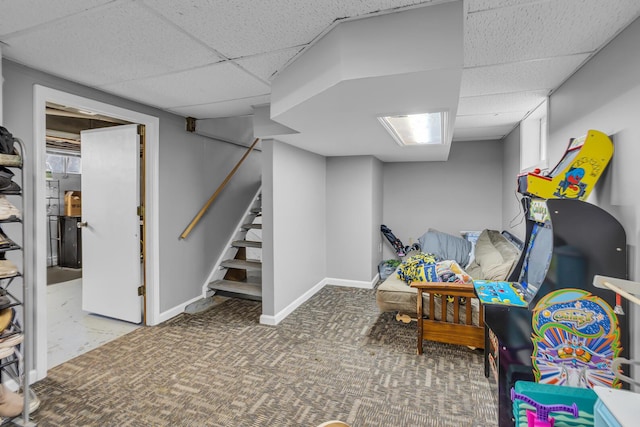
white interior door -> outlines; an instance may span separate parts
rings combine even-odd
[[[142,299],[138,294],[138,288],[141,284],[140,223],[137,209],[139,205],[140,175],[139,170],[140,154],[137,125],[126,125],[81,132],[82,176],[82,223],[86,223],[82,229],[82,307],[85,311],[140,324],[142,317]]]

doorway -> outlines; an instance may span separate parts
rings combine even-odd
[[[48,337],[47,329],[48,305],[47,267],[49,260],[45,249],[49,246],[47,242],[48,236],[46,201],[46,170],[45,166],[46,152],[46,108],[48,102],[50,107],[54,105],[70,107],[77,112],[87,112],[115,120],[146,125],[147,148],[143,166],[145,185],[144,201],[146,218],[145,225],[145,240],[146,244],[144,273],[146,281],[146,325],[153,325],[158,323],[159,312],[157,298],[157,280],[158,275],[156,262],[158,253],[155,243],[157,236],[157,204],[158,118],[41,86],[36,86],[34,98],[34,138],[35,142],[34,169],[34,228],[34,239],[36,243],[32,249],[35,262],[33,267],[34,287],[35,356],[34,360],[36,380],[45,378],[48,365],[47,359]]]
[[[82,210],[82,201],[90,195],[83,191],[84,184],[83,173],[88,169],[95,170],[96,166],[86,164],[85,149],[81,135],[85,130],[102,129],[133,124],[124,120],[103,116],[92,112],[79,110],[73,107],[46,102],[46,198],[49,245],[47,256],[47,362],[49,369],[100,346],[136,329],[140,325],[94,314],[83,306],[87,285],[93,282],[91,278],[83,275],[83,252],[88,250],[83,238],[84,230],[78,227],[85,216]],[[111,140],[103,141],[106,150],[111,150]],[[104,171],[101,164],[97,169],[100,174],[108,175],[109,171]],[[102,191],[93,197],[104,197]],[[131,158],[137,156],[133,151]],[[86,166],[83,170],[83,159]],[[131,280],[139,280],[137,276]]]

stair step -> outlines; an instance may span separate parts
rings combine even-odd
[[[249,271],[258,271],[262,269],[262,263],[258,261],[254,261],[233,259],[223,260],[220,266],[228,268],[243,269]]]
[[[258,223],[251,223],[249,224],[243,224],[242,227],[244,229],[262,229],[262,224]]]
[[[263,242],[259,241],[241,240],[237,240],[232,242],[232,246],[235,247],[260,248],[262,248],[262,243]]]
[[[261,298],[262,294],[261,283],[245,282],[241,282],[226,280],[217,280],[209,283],[208,288],[212,290],[231,293],[233,294],[244,295]]]
[[[260,215],[261,213],[261,207],[256,207],[258,208],[252,208],[250,211],[251,213]]]

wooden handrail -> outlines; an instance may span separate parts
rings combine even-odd
[[[230,180],[235,173],[239,167],[254,148],[258,142],[260,138],[256,138],[245,154],[243,156],[231,171],[209,199],[196,215],[185,229],[180,236],[180,239],[185,239],[190,233],[197,224],[213,202],[218,196],[222,190]]]

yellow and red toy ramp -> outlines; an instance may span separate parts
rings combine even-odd
[[[560,198],[586,200],[609,162],[613,154],[613,143],[606,134],[596,130],[589,130],[587,134],[579,138],[572,139],[562,158],[549,174],[541,175],[538,170],[524,174],[518,175],[518,191],[523,194],[547,199]]]

